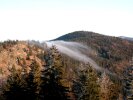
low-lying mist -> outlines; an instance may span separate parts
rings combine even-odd
[[[94,50],[93,50],[89,47],[80,43],[74,42],[59,41],[49,41],[51,42],[46,42],[48,47],[52,47],[50,46],[55,45],[56,47],[59,51],[60,52],[78,61],[80,61],[86,63],[90,63],[90,65],[92,65],[95,69],[100,70],[102,70],[101,67],[98,66],[94,60],[93,60],[88,56],[86,54],[94,54]],[[83,52],[87,52],[86,53],[85,55]]]
[[[46,49],[47,47],[49,48],[53,46],[53,45],[56,46],[56,47],[60,53],[61,52],[63,54],[64,54],[70,57],[71,58],[76,60],[87,64],[88,63],[94,68],[99,71],[104,72],[104,71],[109,74],[114,75],[116,74],[112,73],[108,70],[101,67],[92,59],[90,59],[92,58],[88,56],[91,55],[96,55],[95,49],[94,51],[92,48],[82,44],[82,43],[63,41],[51,41],[45,42],[39,43],[41,42],[30,41],[29,43],[37,45],[42,48]]]

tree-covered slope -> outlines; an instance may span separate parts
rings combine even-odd
[[[112,71],[118,72],[123,70],[123,68],[127,67],[129,64],[129,60],[130,62],[133,52],[133,42],[128,40],[122,39],[118,37],[107,36],[92,32],[82,31],[78,31],[70,33],[69,33],[60,37],[55,39],[56,40],[73,41],[82,43],[90,47],[97,52],[97,55],[92,57],[99,65],[105,68],[107,68]]]

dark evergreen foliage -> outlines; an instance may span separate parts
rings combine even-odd
[[[62,67],[62,63],[60,57],[60,56],[56,48],[54,47],[51,48],[51,49],[45,57],[46,65],[44,66],[44,70],[42,72],[42,78],[41,76],[42,80],[41,89],[40,93],[41,97],[40,96],[41,100],[50,100],[54,99],[59,100],[68,100],[68,88],[63,86],[61,82],[62,78],[62,70],[61,72],[63,65]]]
[[[74,80],[73,87],[73,91],[75,95],[76,99],[77,100],[99,100],[99,90],[100,86],[97,80],[98,77],[97,77],[96,73],[89,64],[88,68],[86,65],[87,69],[85,69],[81,71],[80,72],[80,73],[77,80],[75,82]]]
[[[29,73],[27,73],[25,69],[21,70],[17,70],[14,65],[13,67],[12,67],[10,71],[11,73],[7,79],[7,82],[3,90],[3,94],[5,99],[8,100],[37,100],[38,96],[37,91],[37,86],[38,86],[37,82],[33,81],[35,80],[35,74],[36,70],[33,71],[33,69],[37,68],[37,65],[33,64],[35,65],[32,65],[32,71],[31,69]]]
[[[27,91],[25,89],[26,84],[24,80],[22,78],[21,71],[16,70],[15,66],[14,66],[10,69],[11,75],[8,76],[7,83],[5,86],[3,93],[5,99],[8,100],[16,100],[20,99],[20,98],[24,100],[24,99],[27,100],[29,99],[29,96],[27,96]]]

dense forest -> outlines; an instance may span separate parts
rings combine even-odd
[[[91,57],[99,66],[105,70],[100,71],[98,70],[88,62],[86,63],[73,59],[68,56],[63,54],[57,49],[56,45],[53,45],[49,48],[46,43],[42,43],[35,41],[6,41],[0,43],[0,57],[1,55],[0,62],[1,62],[0,67],[0,100],[54,100],[52,99],[59,100],[133,100],[133,61],[132,57],[133,49],[133,42],[123,39],[116,37],[105,36],[103,35],[91,32],[78,31],[78,32],[69,33],[54,40],[55,41],[59,40],[70,41],[81,43],[90,47],[95,51],[96,55],[89,55],[86,50],[85,54]]]

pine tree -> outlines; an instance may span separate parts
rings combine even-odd
[[[24,100],[24,99],[27,100],[26,93],[24,88],[26,84],[25,80],[23,79],[22,78],[21,70],[17,70],[14,65],[10,70],[10,73],[12,73],[8,76],[6,85],[5,85],[3,90],[3,94],[6,100],[16,100],[20,99],[20,98]]]
[[[89,65],[87,65],[87,69],[85,69],[81,71],[80,70],[80,74],[78,79],[75,83],[74,81],[73,90],[73,91],[75,95],[77,100],[99,100],[99,88],[97,75],[94,69]]]
[[[43,100],[43,99],[48,100],[52,100],[54,98],[56,100],[67,100],[68,98],[67,93],[68,91],[66,87],[64,87],[61,81],[62,79],[62,72],[63,68],[62,63],[61,56],[56,48],[54,46],[49,50],[51,51],[48,51],[47,55],[44,56],[45,60],[46,65],[45,63],[42,73],[42,78],[41,76],[42,81],[40,95],[41,95],[40,99]]]
[[[78,79],[74,80],[73,83],[72,90],[75,96],[76,100],[83,100],[81,98],[83,97],[85,89],[84,85],[86,80],[86,75],[83,75],[86,73],[84,71],[80,71],[80,76],[79,74]]]
[[[87,80],[85,84],[85,90],[86,88],[85,92],[86,91],[84,96],[83,97],[84,100],[99,100],[99,87],[98,78],[96,72],[92,67],[93,66],[88,65],[88,69],[87,74],[88,72],[87,79]]]
[[[10,70],[10,73],[12,73],[8,76],[7,81],[7,82],[3,90],[3,94],[6,100],[20,100],[18,99],[27,100],[37,100],[39,93],[38,95],[39,91],[40,79],[40,73],[39,75],[40,70],[39,66],[36,61],[33,61],[30,67],[31,67],[31,69],[29,73],[26,72],[28,71],[24,68],[20,69],[22,70],[17,70],[14,65]]]
[[[41,83],[40,76],[41,76],[40,67],[38,63],[34,60],[33,60],[32,64],[30,66],[31,69],[30,72],[29,71],[27,78],[26,76],[26,81],[27,85],[26,83],[27,87],[26,85],[26,90],[28,94],[28,96],[29,96],[31,100],[35,100],[39,97],[39,93],[40,87],[39,87]]]

